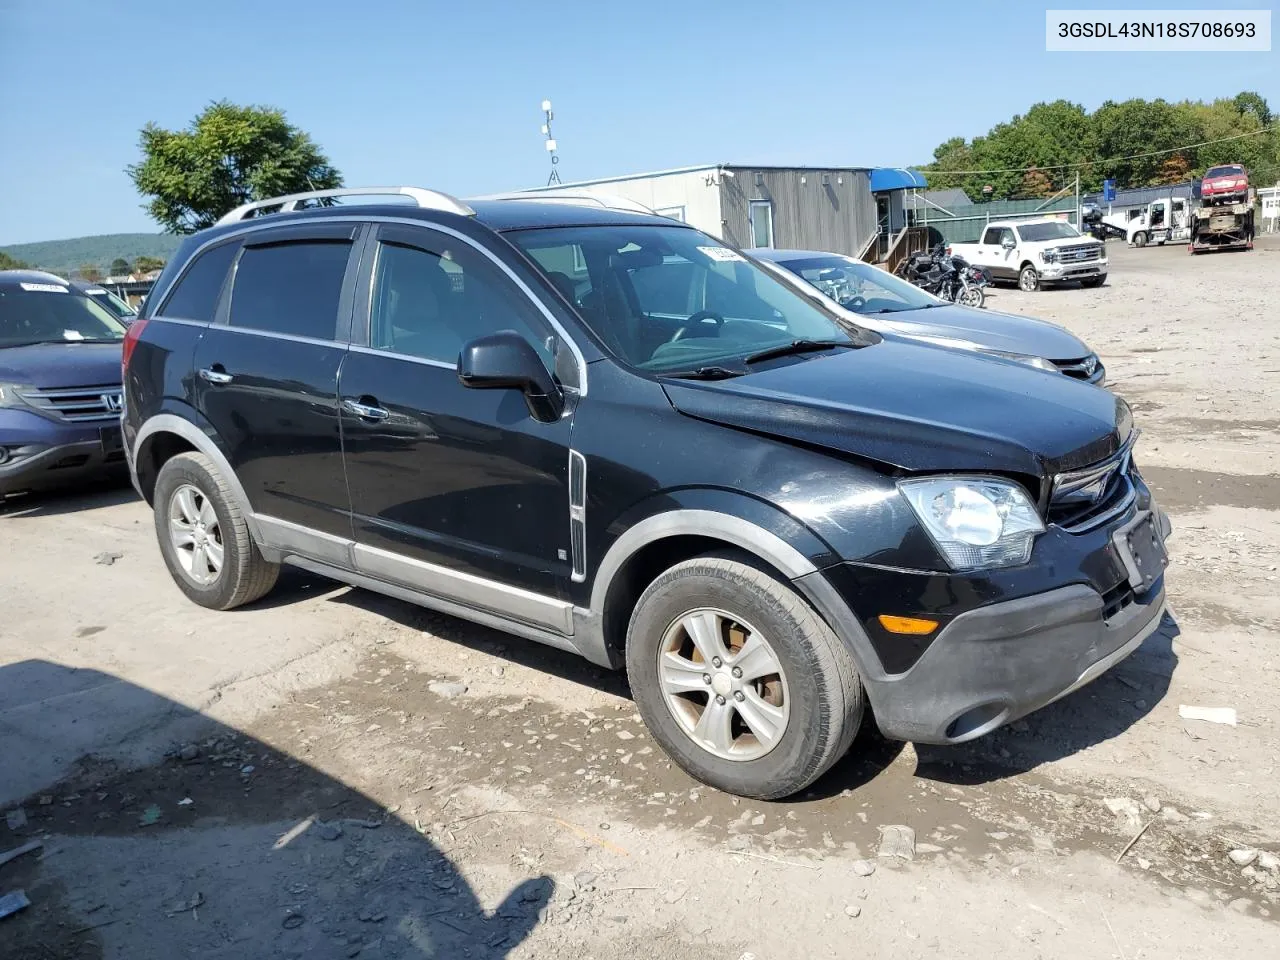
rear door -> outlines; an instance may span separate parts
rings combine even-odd
[[[333,550],[333,536],[350,540],[349,500],[344,479],[338,412],[337,378],[347,345],[358,245],[354,243],[362,228],[348,223],[299,225],[254,231],[244,238],[216,319],[195,349],[195,394],[198,408],[216,432],[270,542],[297,545],[301,552],[339,560],[346,554]]]
[[[506,272],[472,244],[445,229],[382,224],[356,298],[359,345],[353,347],[342,369],[340,387],[347,476],[351,492],[357,569],[369,575],[566,632],[564,605],[548,601],[565,593],[571,573],[568,473],[572,402],[559,422],[545,423],[533,420],[519,391],[466,389],[458,380],[457,361],[462,346],[475,337],[513,329],[528,339],[552,371],[566,351],[540,309]]]

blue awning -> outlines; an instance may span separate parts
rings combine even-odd
[[[927,186],[924,176],[916,171],[903,168],[876,168],[871,171],[870,178],[870,185],[872,193],[916,188],[923,189]]]

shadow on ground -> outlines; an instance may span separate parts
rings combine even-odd
[[[1165,697],[1177,659],[1171,646],[1179,631],[1176,621],[1166,612],[1161,625],[1134,654],[1089,685],[1009,726],[973,742],[955,746],[916,745],[918,776],[956,784],[980,784],[1012,777],[1121,735]],[[612,695],[631,698],[624,673],[600,669],[577,656],[367,591],[353,589],[333,594],[331,601],[358,607],[415,630],[425,630],[439,637]],[[849,753],[812,787],[791,799],[796,802],[820,799],[863,787],[875,779],[899,757],[905,744],[881,736],[869,711]]]
[[[97,508],[112,506],[141,499],[128,480],[127,474],[118,476],[110,476],[92,483],[52,490],[0,498],[0,518],[13,519],[55,516],[86,511]]]
[[[0,922],[0,959],[112,958],[168,960],[178,955],[233,960],[249,957],[328,958],[502,958],[531,933],[555,888],[546,876],[519,883],[490,912],[459,871],[428,838],[357,791],[284,752],[110,675],[32,660],[0,668],[0,753],[8,770],[26,763],[31,750],[58,750],[56,736],[37,743],[16,732],[46,717],[53,732],[64,699],[90,689],[120,702],[131,712],[144,700],[151,715],[202,720],[199,741],[177,745],[162,762],[139,770],[121,770],[90,757],[79,759],[76,773],[4,809],[21,810],[0,827],[0,852],[43,837],[43,848],[0,866],[0,894],[23,888],[32,905]]]

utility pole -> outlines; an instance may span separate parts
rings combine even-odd
[[[541,131],[545,139],[545,147],[550,155],[551,171],[547,182],[548,186],[561,183],[556,166],[558,164],[557,143],[552,134],[552,122],[553,118],[552,105],[550,99],[544,99],[540,105],[544,114],[544,122]]]
[[[1078,168],[1075,174],[1075,192],[1076,228],[1078,232],[1083,233],[1083,226],[1080,199],[1080,176]]]

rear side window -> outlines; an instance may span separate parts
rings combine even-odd
[[[245,248],[236,267],[231,300],[229,322],[230,326],[319,339],[334,339],[340,296],[351,247],[350,241],[308,240]]]
[[[198,256],[178,281],[159,314],[160,316],[204,322],[212,322],[226,275],[238,246],[235,242],[213,247]]]

